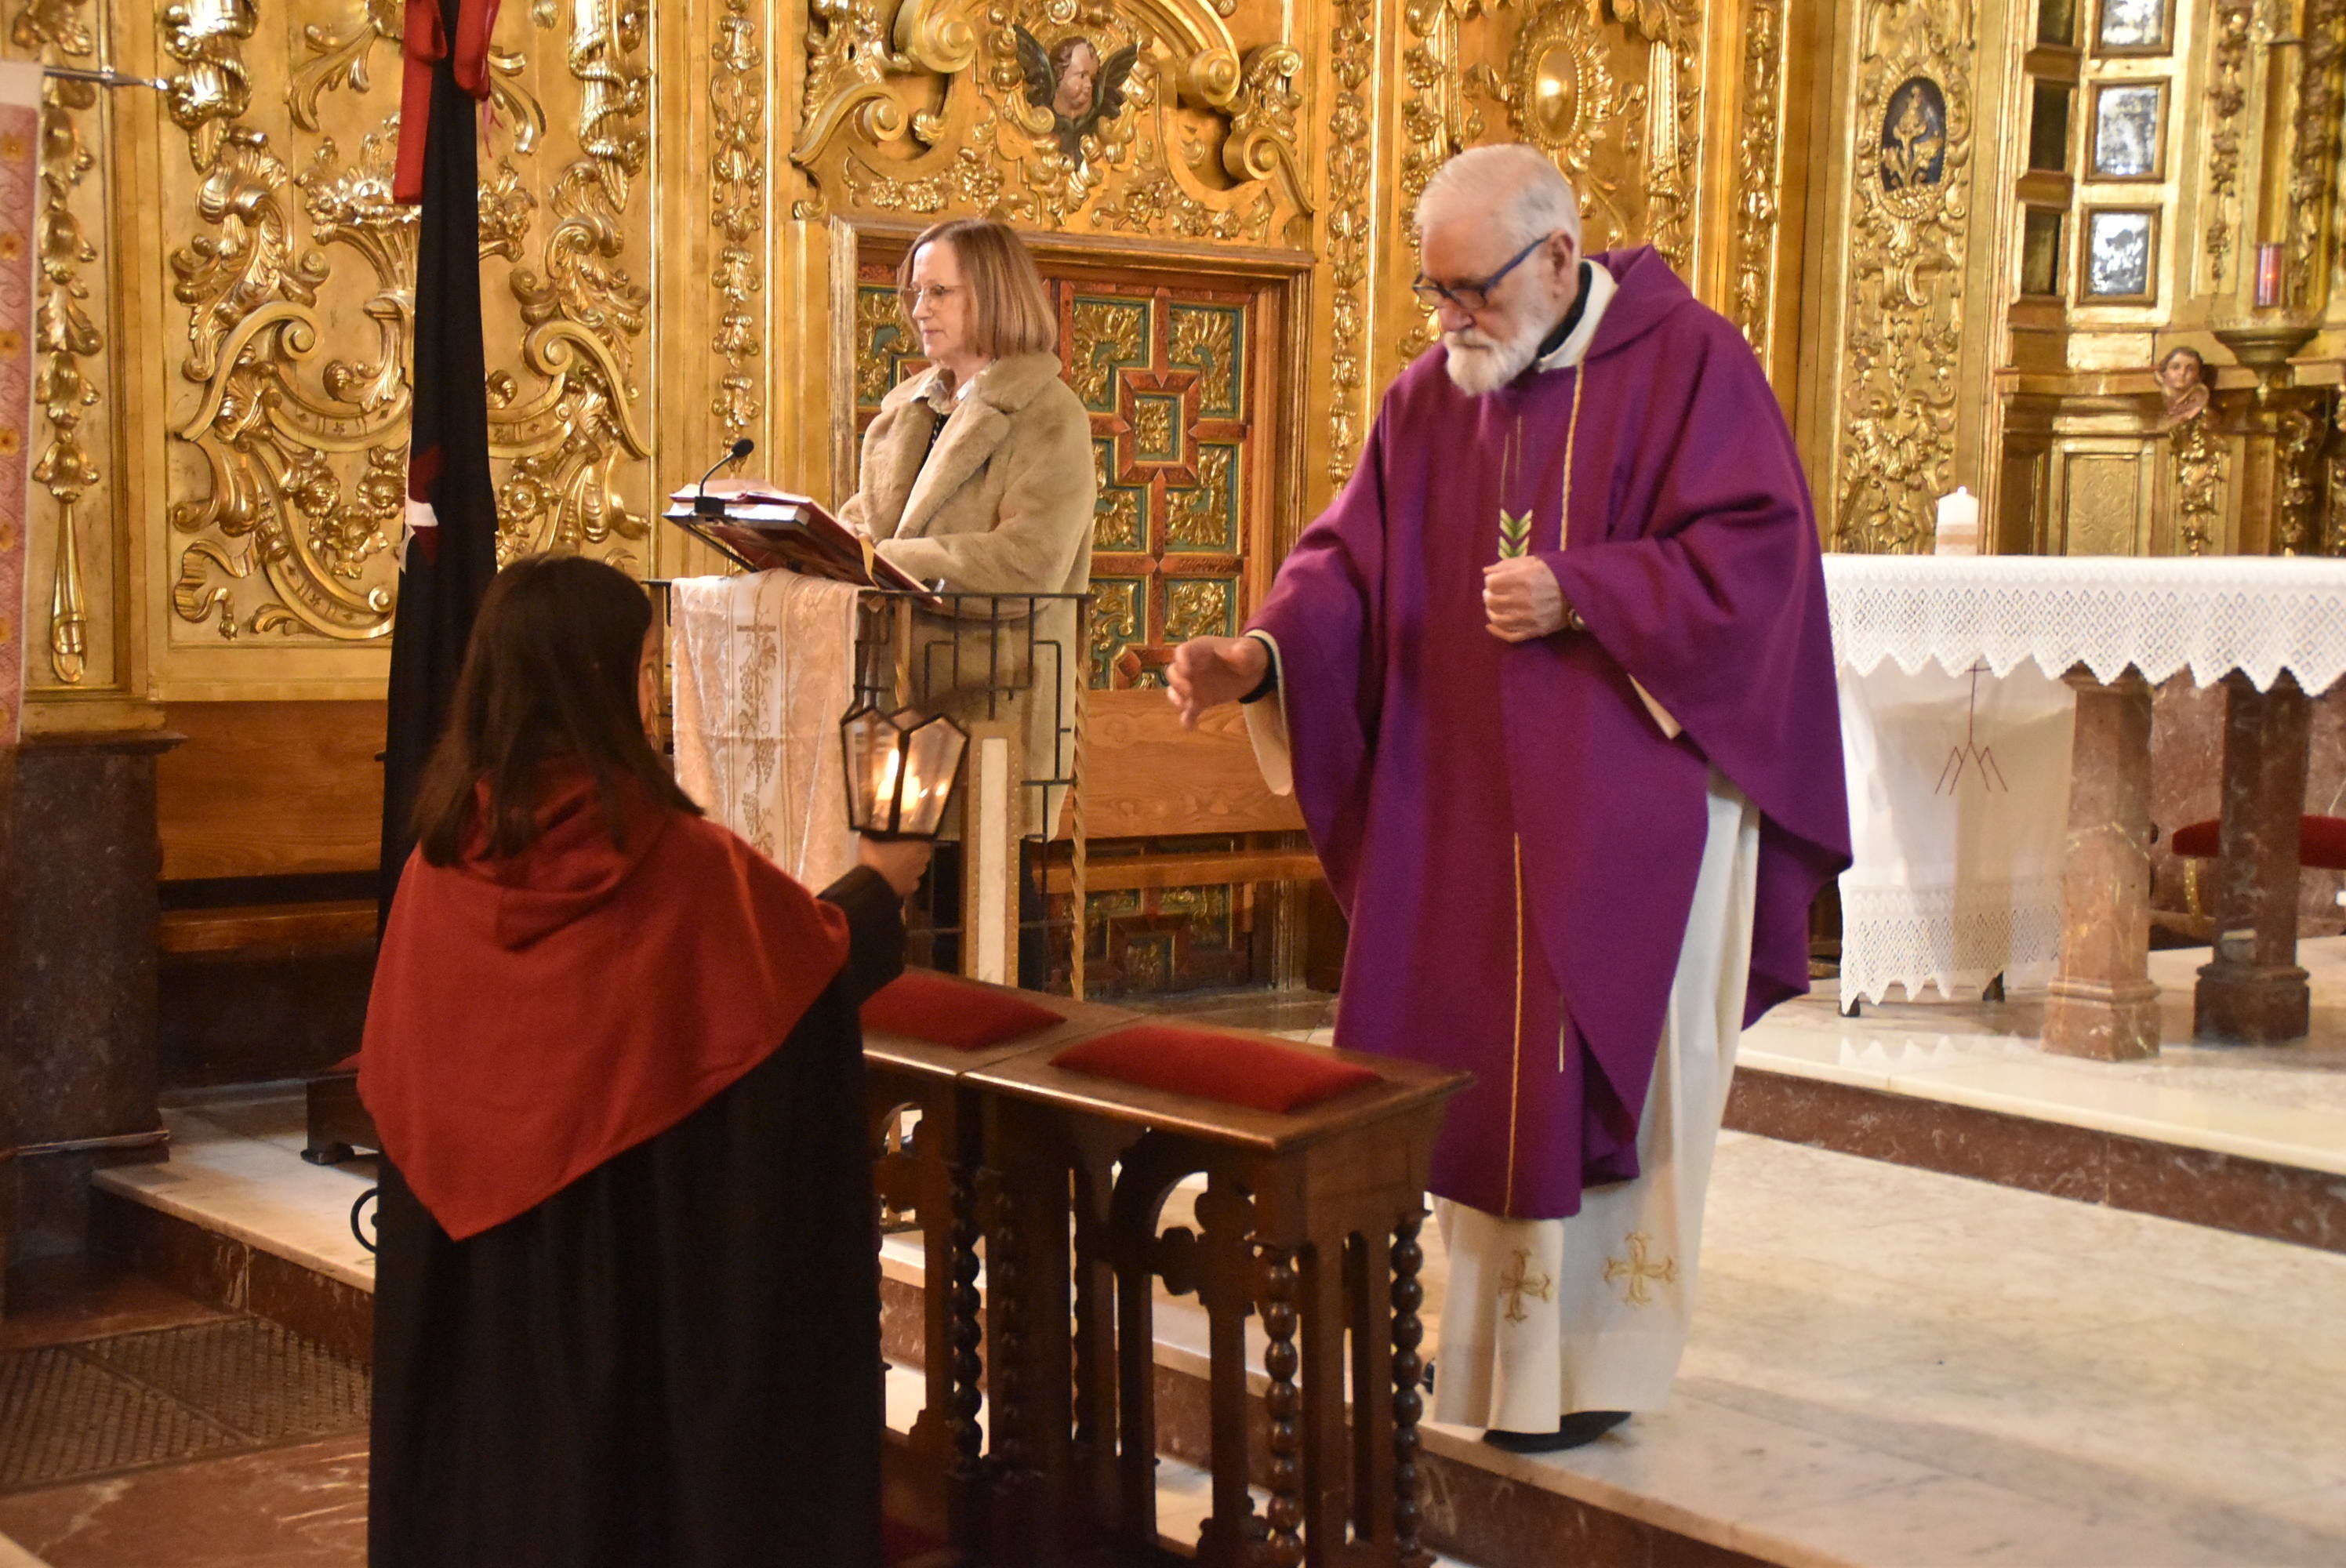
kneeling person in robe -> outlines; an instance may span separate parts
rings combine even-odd
[[[817,897],[701,811],[673,783],[648,738],[658,646],[644,590],[616,570],[585,558],[533,557],[507,567],[485,594],[448,723],[418,795],[417,838],[381,944],[359,1082],[382,1138],[369,1538],[373,1568],[878,1568],[882,1421],[877,1264],[858,1006],[903,963],[902,901],[924,868],[925,845],[862,843],[862,864]]]
[[[1437,1145],[1431,1186],[1451,1261],[1433,1415],[1518,1449],[1568,1448],[1666,1401],[1691,1318],[1703,1201],[1739,1030],[1808,984],[1808,905],[1850,855],[1819,536],[1795,449],[1761,369],[1732,324],[1700,304],[1650,248],[1583,257],[1576,193],[1535,148],[1506,145],[1468,150],[1438,172],[1420,199],[1421,296],[1440,315],[1443,339],[1391,387],[1349,484],[1291,552],[1245,636],[1189,641],[1171,665],[1171,695],[1186,718],[1240,699],[1269,783],[1294,792],[1350,927],[1335,1043],[1474,1073]]]

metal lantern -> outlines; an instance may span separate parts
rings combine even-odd
[[[879,839],[933,839],[937,836],[951,796],[968,734],[947,716],[924,716],[910,707],[887,715],[872,706],[859,706],[841,722],[850,824],[857,832]]]

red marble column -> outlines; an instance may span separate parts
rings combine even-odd
[[[150,731],[27,735],[0,770],[0,842],[14,840],[0,881],[0,1147],[25,1152],[0,1164],[13,1217],[0,1213],[0,1285],[10,1268],[72,1263],[87,1247],[89,1176],[98,1166],[161,1157],[158,1101],[157,994],[159,851],[155,812],[156,760],[181,737]]]
[[[2066,677],[2078,692],[2064,864],[2064,930],[2058,970],[2051,985],[2044,1027],[2044,1047],[2052,1052],[2106,1060],[2124,1060],[2156,1054],[2158,1049],[2157,989],[2147,978],[2149,910],[2149,782],[2150,687],[2131,668],[2106,687],[2080,669]]]
[[[2261,1044],[2303,1037],[2310,1026],[2308,972],[2296,962],[2301,822],[2310,763],[2310,707],[2305,694],[2285,672],[2270,691],[2259,693],[2245,675],[2227,676],[2219,860],[2216,868],[2214,960],[2200,969],[2195,994],[2195,1033],[2202,1038]]]

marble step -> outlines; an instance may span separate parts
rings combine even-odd
[[[1730,1132],[1720,1140],[1692,1340],[1670,1406],[1572,1454],[1504,1455],[1457,1428],[1425,1429],[1426,1506],[1433,1545],[1480,1568],[1586,1563],[1625,1568],[1770,1563],[1788,1568],[2213,1568],[2213,1564],[2336,1565],[2346,1554],[2346,1353],[2308,1327],[2346,1319],[2346,1257]],[[117,1241],[184,1290],[206,1284],[332,1345],[363,1344],[371,1264],[346,1228],[364,1173],[302,1165],[298,1097],[175,1111],[172,1160],[103,1172],[100,1187]],[[1172,1462],[1200,1457],[1205,1369],[1202,1317],[1188,1301],[1159,1302],[1158,1373]],[[892,1237],[882,1253],[890,1332],[910,1375],[901,1325],[917,1320],[920,1256],[908,1237]],[[1447,1295],[1446,1260],[1429,1226],[1425,1277],[1430,1341]]]

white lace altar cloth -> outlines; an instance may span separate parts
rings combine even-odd
[[[1929,663],[1956,674],[1979,662],[2001,677],[2028,660],[2055,678],[2080,663],[2106,682],[2132,665],[2153,685],[2188,668],[2196,685],[2208,685],[2237,668],[2266,690],[2285,668],[2307,692],[2318,695],[2346,672],[2346,561],[2246,556],[2151,558],[2006,556],[1965,557],[1830,555],[1824,557],[1830,618],[1837,661],[1864,675],[1888,659],[1911,674]]]
[[[852,586],[777,570],[743,575],[679,579],[672,585],[675,743],[678,783],[712,816],[811,889],[819,891],[855,865],[855,845],[847,825],[840,722],[852,703],[857,592]]]
[[[2075,702],[2072,688],[2025,663],[2000,680],[1984,668],[1953,676],[1933,664],[1911,674],[1886,661],[1866,675],[1845,666],[1839,672],[1841,724],[1852,832],[1853,863],[1841,878],[1841,1001],[1880,1003],[1893,984],[1915,997],[1927,984],[1950,1000],[1973,1000],[1999,972],[2016,986],[2051,978],[2063,927],[2061,871]]]
[[[2059,677],[2079,665],[2106,682],[2132,666],[2154,684],[2185,669],[2202,686],[2239,669],[2265,690],[2287,669],[2308,692],[2320,693],[2346,672],[2346,563],[2293,558],[1825,556],[1829,614],[1837,660],[1854,859],[1842,879],[1841,1002],[1881,1001],[1891,986],[1969,1000],[1999,972],[2014,984],[2049,976],[2063,931],[2060,862],[2066,824],[2075,696]]]

